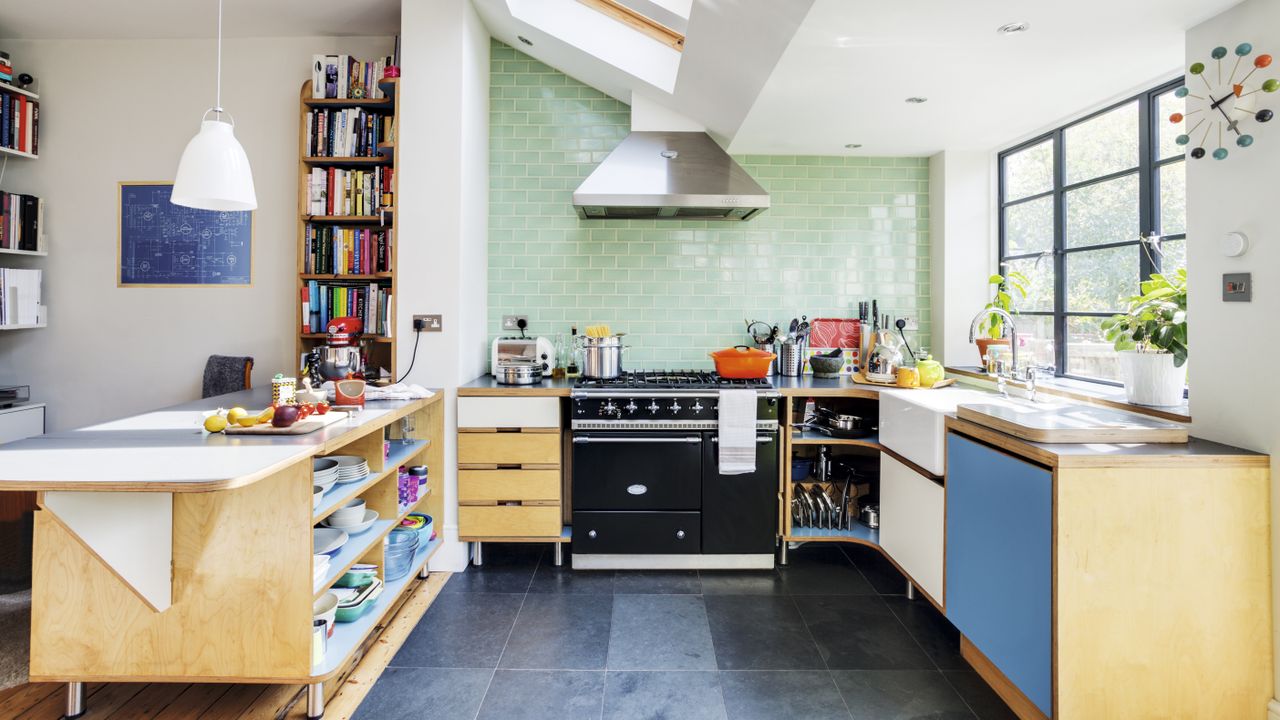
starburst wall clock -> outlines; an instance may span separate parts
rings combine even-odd
[[[1206,147],[1214,148],[1211,155],[1218,160],[1226,159],[1229,154],[1227,145],[1232,144],[1240,148],[1249,148],[1254,142],[1254,137],[1241,126],[1251,120],[1265,124],[1274,118],[1273,110],[1258,106],[1263,93],[1272,93],[1280,88],[1280,80],[1255,78],[1255,74],[1270,67],[1273,57],[1269,54],[1259,54],[1246,65],[1246,59],[1253,54],[1253,46],[1246,42],[1236,46],[1230,73],[1224,76],[1223,60],[1229,55],[1228,48],[1221,46],[1214,48],[1210,55],[1216,66],[1210,69],[1204,62],[1193,62],[1187,71],[1199,81],[1188,77],[1186,84],[1175,91],[1175,96],[1186,99],[1186,111],[1170,114],[1169,121],[1175,125],[1185,124],[1185,129],[1176,139],[1177,144],[1188,147],[1191,158],[1202,159],[1207,153]],[[1258,84],[1250,90],[1248,83],[1252,78]],[[1246,68],[1242,75],[1242,64]]]

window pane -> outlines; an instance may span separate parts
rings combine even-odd
[[[1168,235],[1186,233],[1186,192],[1185,161],[1179,161],[1161,167],[1157,170],[1159,179],[1160,235]]]
[[[1054,367],[1055,363],[1053,318],[1049,316],[1038,316],[1020,315],[1015,319],[1019,337],[1019,363],[1032,363],[1040,367]]]
[[[1137,173],[1070,191],[1066,195],[1066,246],[1070,248],[1118,242],[1135,241],[1139,239],[1139,179]]]
[[[1027,298],[1020,297],[1016,291],[1010,290],[1013,297],[1012,305],[1015,311],[1038,311],[1053,312],[1053,263],[1050,257],[1004,261],[1004,265],[1006,272],[1020,272],[1028,278]]]
[[[1137,245],[1123,247],[1075,252],[1066,254],[1066,310],[1073,312],[1119,312],[1127,306],[1127,299],[1139,291],[1139,264],[1140,250]]]
[[[1065,132],[1066,181],[1069,185],[1104,175],[1135,167],[1139,164],[1139,137],[1138,104],[1136,100],[1085,122],[1069,127]]]
[[[1052,140],[1047,140],[1039,144],[1013,154],[1007,155],[1003,160],[1004,183],[1003,188],[1005,202],[1011,201],[1051,190],[1053,183],[1053,165]]]
[[[1004,208],[1005,255],[1018,255],[1051,250],[1053,246],[1054,221],[1053,216],[1053,198],[1049,196]]]
[[[1067,374],[1116,381],[1121,381],[1118,357],[1113,345],[1105,340],[1099,327],[1102,318],[1092,317],[1068,317],[1067,322]]]
[[[1162,241],[1160,246],[1162,251],[1161,266],[1161,274],[1171,274],[1180,269],[1186,269],[1186,240],[1175,240],[1173,241]]]
[[[1189,127],[1186,123],[1174,124],[1168,119],[1175,113],[1184,113],[1186,104],[1184,98],[1175,97],[1173,90],[1161,95],[1157,98],[1155,114],[1159,138],[1158,151],[1158,160],[1183,155],[1185,147],[1177,145],[1175,138]]]

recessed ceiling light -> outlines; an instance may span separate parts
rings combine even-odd
[[[1022,21],[1018,22],[1013,22],[1002,25],[996,29],[998,33],[1008,35],[1024,32],[1028,31],[1030,26],[1028,22]]]
[[[526,37],[522,35],[518,35],[517,37],[520,42],[528,46],[533,46],[533,42]]]
[[[857,149],[862,147],[862,145],[858,143],[848,143],[843,146],[847,149]]]
[[[905,102],[912,104],[921,104],[927,102],[928,99],[926,97],[918,96],[913,96],[905,99]]]

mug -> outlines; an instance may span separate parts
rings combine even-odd
[[[898,387],[909,388],[916,388],[920,386],[918,369],[914,367],[901,367],[897,369],[896,378],[896,383]]]

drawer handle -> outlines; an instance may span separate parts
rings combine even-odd
[[[673,443],[694,444],[703,442],[701,436],[663,437],[614,437],[592,436],[575,436],[572,441],[575,444],[629,444],[652,443],[662,443],[669,444]]]
[[[517,470],[522,469],[522,465],[518,463],[514,463],[502,464],[501,463],[496,465],[496,469],[503,470]]]
[[[628,486],[627,491],[628,493],[636,496],[646,494],[648,487],[642,484],[635,484]]]
[[[685,539],[686,535],[685,531],[679,529],[676,533],[676,539],[681,540]]]
[[[598,538],[597,537],[597,532],[594,530],[592,530],[588,532],[588,537],[592,539]]]
[[[756,440],[757,444],[765,444],[769,443],[773,441],[773,436],[763,436],[757,435]],[[712,437],[712,443],[719,444],[719,436]]]

